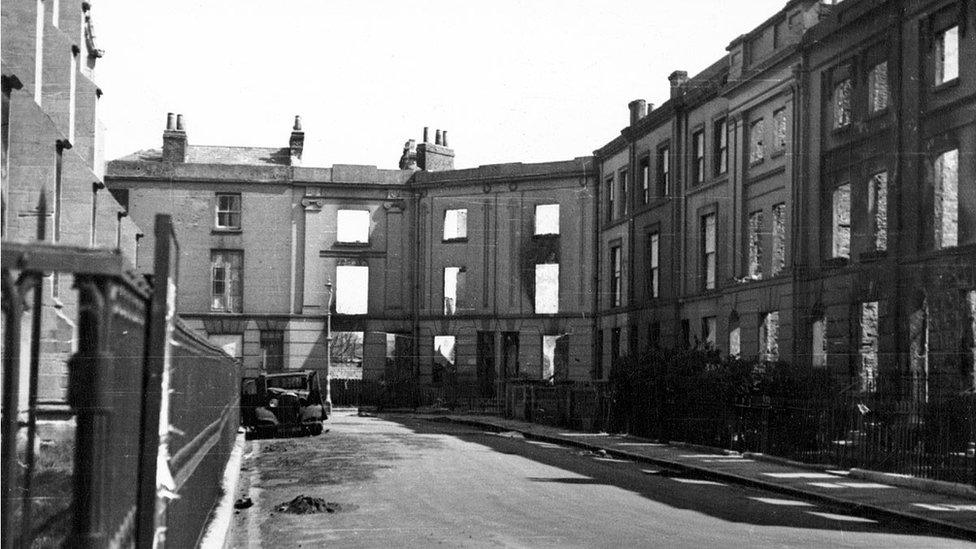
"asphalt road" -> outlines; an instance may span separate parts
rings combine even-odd
[[[945,538],[909,525],[867,519],[850,512],[755,489],[706,481],[637,463],[617,460],[571,448],[529,441],[506,433],[490,433],[466,426],[408,417],[367,418],[340,412],[326,424],[330,431],[318,437],[251,441],[243,464],[240,494],[250,496],[256,505],[238,512],[230,534],[233,547],[708,547],[882,547],[886,548],[971,547],[967,542]],[[340,512],[299,515],[279,511],[277,507],[299,495],[317,496],[344,506]]]

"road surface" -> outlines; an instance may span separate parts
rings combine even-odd
[[[511,433],[491,433],[467,426],[406,416],[359,417],[353,412],[339,412],[327,424],[328,432],[318,437],[251,441],[243,466],[240,494],[252,498],[255,506],[237,512],[231,533],[232,547],[717,547],[882,547],[886,548],[967,547],[971,545],[893,521],[872,520],[848,511],[756,489],[703,480],[639,463],[613,459],[574,448],[529,441]],[[279,511],[278,506],[302,494],[341,504],[340,512],[297,515]]]

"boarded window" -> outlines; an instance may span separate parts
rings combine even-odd
[[[621,271],[621,250],[620,246],[615,246],[610,248],[610,276],[609,280],[610,284],[610,307],[618,307],[622,305],[622,290],[621,286],[622,282]]]
[[[663,147],[658,150],[657,159],[657,180],[659,195],[663,197],[670,195],[670,156],[668,147]]]
[[[826,315],[815,320],[812,325],[812,366],[815,368],[825,368],[827,365],[827,322]]]
[[[714,349],[716,345],[716,334],[717,328],[716,317],[712,316],[713,317],[702,317],[702,342],[706,349]]]
[[[772,211],[773,215],[772,240],[772,252],[770,272],[771,276],[775,276],[781,272],[785,267],[786,245],[786,204],[782,203],[774,206]]]
[[[559,264],[536,264],[535,269],[535,314],[554,314],[558,312],[559,296]]]
[[[535,206],[535,235],[558,235],[560,231],[560,209],[559,204],[543,204]]]
[[[242,312],[242,274],[243,252],[227,250],[211,250],[212,281],[212,297],[211,310],[216,311],[238,313]]]
[[[444,315],[454,315],[462,309],[464,295],[466,282],[466,270],[462,267],[448,267],[444,269]]]
[[[864,392],[877,392],[879,336],[878,330],[879,326],[878,307],[878,302],[864,302],[861,306],[860,335],[860,367],[859,378],[860,390]]]
[[[764,313],[760,315],[759,338],[759,352],[761,360],[768,361],[777,361],[779,358],[778,343],[779,321],[779,315],[778,311]]]
[[[716,251],[717,247],[716,238],[716,214],[712,213],[704,216],[701,219],[702,257],[702,269],[703,287],[707,290],[716,288]]]
[[[887,208],[888,176],[887,172],[881,172],[872,176],[869,182],[868,189],[868,213],[872,225],[873,245],[875,250],[879,251],[883,251],[887,249]]]
[[[241,197],[240,193],[216,193],[215,227],[219,229],[241,229]]]
[[[884,110],[889,106],[888,66],[886,60],[874,66],[870,71],[868,75],[869,108],[872,113]]]
[[[359,243],[363,244],[368,243],[369,239],[370,221],[370,215],[369,211],[363,210],[344,210],[340,209],[337,213],[337,241],[343,243]]]
[[[852,91],[852,83],[849,78],[843,80],[834,87],[832,96],[833,118],[833,128],[842,128],[847,126],[851,123],[852,109],[851,97]]]
[[[786,148],[788,132],[788,121],[785,108],[776,111],[773,116],[775,129],[774,142],[773,146],[775,151],[782,151]]]
[[[734,314],[730,316],[729,325],[729,334],[728,338],[729,342],[729,357],[735,359],[741,358],[741,332],[739,319],[737,315]]]
[[[568,335],[542,335],[542,362],[541,379],[545,380],[549,380],[557,378],[564,379],[568,374]]]
[[[911,389],[911,396],[914,402],[928,402],[928,374],[929,370],[928,351],[928,310],[927,303],[923,299],[909,317],[910,363]]]
[[[642,204],[648,204],[650,199],[650,157],[645,157],[640,160],[640,166],[639,164],[641,182],[642,198]]]
[[[445,211],[443,233],[443,240],[454,240],[467,238],[467,209],[450,209]]]
[[[649,267],[648,280],[650,297],[655,298],[659,297],[659,248],[660,244],[659,233],[655,232],[648,235],[648,255]]]
[[[368,286],[369,270],[368,266],[348,265],[341,265],[336,267],[336,312],[340,314],[366,314],[368,302]]]
[[[358,372],[350,371],[350,367],[355,368],[361,368],[363,360],[363,352],[364,332],[333,331],[330,346],[330,356],[331,362],[336,371],[330,375],[334,378],[344,375],[352,377],[361,376]],[[343,373],[343,366],[347,367]]]
[[[850,258],[851,223],[850,212],[851,205],[850,184],[844,184],[836,188],[832,194],[832,244],[831,257],[838,258]]]
[[[728,135],[727,120],[724,118],[714,123],[714,169],[715,175],[720,175],[728,172]]]
[[[935,84],[939,85],[959,77],[959,26],[954,26],[938,34],[936,39],[935,64]]]
[[[747,274],[748,278],[755,280],[761,279],[763,275],[762,260],[762,243],[763,213],[761,210],[750,214],[749,219],[748,246],[748,257]]]
[[[692,138],[693,154],[694,161],[693,170],[693,178],[696,183],[700,183],[704,181],[705,177],[705,161],[704,138],[704,130],[699,130],[693,134]]]
[[[750,138],[749,147],[750,145],[749,155],[750,163],[755,163],[762,162],[765,154],[764,147],[764,136],[765,128],[764,119],[760,118],[750,125]]]
[[[935,248],[942,248],[958,246],[958,150],[954,149],[940,154],[935,160],[933,167],[934,177],[935,239]]]

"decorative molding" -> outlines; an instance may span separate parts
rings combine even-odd
[[[301,203],[305,211],[310,211],[314,212],[321,211],[324,206],[326,202],[326,198],[303,198]]]

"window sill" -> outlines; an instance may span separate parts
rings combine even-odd
[[[754,162],[752,159],[749,163],[749,168],[751,169],[754,167],[759,166],[763,164],[765,159],[763,158],[763,159],[754,160]]]
[[[932,93],[938,94],[950,89],[954,88],[958,86],[960,81],[959,77],[957,77],[940,84],[935,84],[931,89]]]
[[[222,228],[218,227],[212,229],[212,234],[241,234],[243,229],[239,228]]]
[[[244,313],[241,311],[230,311],[219,309],[211,309],[209,312],[212,314],[235,315],[241,315]]]
[[[442,239],[442,243],[464,243],[468,241],[468,237],[462,237],[458,238]]]
[[[867,121],[871,121],[883,118],[884,117],[891,112],[891,108],[890,103],[889,105],[879,110],[875,111],[869,111],[865,119]]]
[[[852,120],[844,125],[839,127],[833,126],[831,129],[831,135],[837,136],[844,135],[852,131],[853,125],[854,125]]]
[[[887,255],[887,251],[883,250],[875,250],[861,253],[858,257],[860,261],[865,263],[879,261],[884,259]]]
[[[346,242],[336,241],[334,244],[335,247],[348,248],[366,248],[370,246],[369,242]]]
[[[850,259],[843,257],[832,257],[824,259],[823,263],[824,267],[833,268],[847,267],[850,263]]]
[[[775,159],[784,156],[786,151],[784,146],[784,148],[774,150],[770,155],[770,159]]]
[[[544,233],[540,234],[533,234],[532,238],[535,239],[550,239],[557,238],[561,235],[558,233]]]

